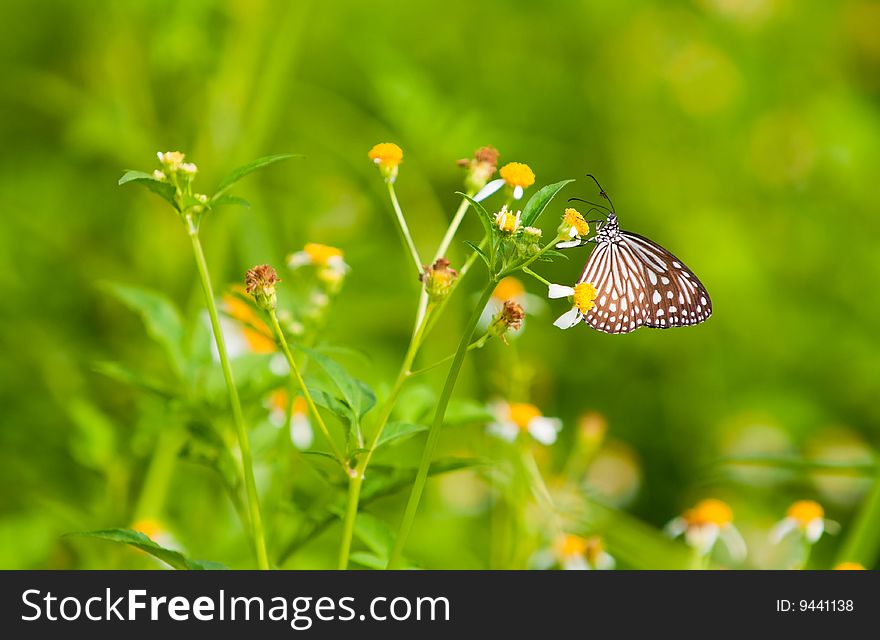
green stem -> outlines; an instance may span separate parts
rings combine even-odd
[[[521,270],[525,271],[527,267],[537,260],[548,251],[550,250],[561,240],[557,237],[550,241],[535,254],[520,264],[512,266],[498,276],[499,279],[511,274],[517,270]],[[532,275],[536,275],[531,272],[529,271]]]
[[[453,218],[434,256],[434,261],[442,257],[444,257],[460,225],[469,206],[470,200],[463,199]]]
[[[427,438],[415,479],[392,552],[389,559],[388,568],[398,568],[401,562],[402,554],[416,514],[425,485],[431,463],[449,403],[475,328],[484,309],[496,285],[496,281],[490,278],[465,327],[443,388]]]
[[[350,476],[347,506],[343,522],[343,533],[341,541],[337,567],[340,571],[348,568],[349,556],[358,509],[363,476],[360,469],[355,469]]]
[[[154,449],[140,493],[134,513],[134,520],[155,519],[160,517],[177,456],[184,439],[182,431],[176,424],[165,428],[158,434]]]
[[[880,477],[877,477],[859,512],[850,528],[849,534],[841,546],[836,559],[836,563],[849,562],[856,562],[870,570],[875,564],[880,554]]]
[[[292,374],[302,392],[310,411],[327,441],[335,457],[343,468],[347,467],[344,457],[332,437],[308,389],[291,352],[285,336],[278,320],[276,312],[273,308],[268,312],[277,340],[280,345],[289,365]]]
[[[242,458],[242,471],[246,490],[251,534],[257,558],[258,568],[266,570],[270,569],[266,548],[258,495],[254,476],[251,450],[240,401],[234,379],[217,310],[212,286],[205,256],[199,239],[198,230],[190,215],[186,215],[186,221],[212,327],[222,369],[225,380]]]
[[[536,279],[545,285],[549,286],[552,283],[527,267],[523,267],[522,270],[525,274],[529,275]]]
[[[416,248],[404,216],[397,198],[393,183],[390,181],[386,181],[389,194],[398,223],[398,227],[405,245],[410,254],[418,273],[422,274],[423,264]]]

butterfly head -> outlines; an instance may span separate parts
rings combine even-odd
[[[612,242],[616,240],[619,230],[619,226],[615,212],[610,212],[603,224],[597,226],[596,239],[597,242]]]

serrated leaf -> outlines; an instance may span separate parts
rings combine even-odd
[[[185,363],[183,347],[185,333],[182,318],[176,306],[164,295],[148,289],[111,282],[104,284],[104,289],[125,305],[140,315],[149,336],[163,347],[175,372],[181,376]]]
[[[535,226],[538,219],[553,198],[568,184],[575,181],[573,179],[567,179],[545,186],[533,195],[526,204],[522,212],[521,220],[523,226]]]
[[[118,180],[118,185],[122,186],[126,184],[134,183],[144,187],[157,194],[179,211],[179,208],[175,200],[176,190],[171,184],[157,180],[151,174],[139,171],[129,170]]]
[[[133,546],[159,559],[175,569],[182,570],[201,570],[228,569],[223,565],[216,562],[209,561],[191,560],[181,553],[161,546],[144,534],[140,532],[127,529],[109,529],[94,531],[66,534],[71,537],[85,537],[102,539]]]
[[[215,202],[236,183],[249,174],[257,170],[282,160],[293,158],[301,158],[304,156],[289,154],[277,154],[259,158],[253,161],[239,167],[230,172],[220,183],[216,191],[211,200]]]
[[[315,350],[299,346],[298,349],[307,355],[324,371],[339,391],[343,399],[351,408],[358,422],[375,404],[376,400],[375,394],[368,385],[352,376],[339,364],[325,355]]]
[[[424,425],[401,422],[389,422],[385,427],[380,437],[375,444],[375,450],[383,446],[397,443],[420,432],[427,431],[428,427]]]

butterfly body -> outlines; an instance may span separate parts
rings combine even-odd
[[[704,321],[712,314],[712,304],[708,293],[696,275],[676,257],[664,248],[643,236],[620,229],[615,213],[610,212],[604,224],[598,227],[593,241],[597,244],[586,265],[579,282],[589,282],[597,290],[593,308],[583,314],[583,320],[596,330],[612,334],[628,333],[642,326],[657,328],[694,325]]]

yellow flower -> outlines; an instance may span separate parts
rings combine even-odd
[[[157,152],[157,156],[159,161],[167,171],[175,172],[179,169],[185,158],[185,154],[178,151],[173,151],[169,152]]]
[[[548,298],[555,299],[569,297],[573,298],[573,305],[571,309],[559,317],[553,324],[562,329],[571,328],[581,321],[586,313],[595,307],[594,302],[598,292],[591,283],[581,282],[573,287],[555,284],[550,284],[548,288]]]
[[[701,501],[678,517],[668,523],[666,529],[667,533],[675,537],[683,534],[688,545],[692,547],[701,555],[708,555],[713,549],[716,543],[720,539],[725,543],[732,558],[737,561],[744,559],[746,552],[745,543],[737,530],[733,525],[733,511],[725,502],[710,497]]]
[[[565,570],[613,569],[615,563],[613,558],[605,551],[603,542],[599,536],[592,536],[587,538],[573,534],[563,533],[558,536],[554,542],[553,550],[557,563]]]
[[[451,263],[446,258],[442,257],[436,260],[431,266],[426,266],[420,278],[425,285],[425,289],[431,300],[435,302],[444,299],[451,291],[454,283],[458,277],[458,272],[450,267]]]
[[[307,243],[303,249],[288,256],[287,261],[288,267],[294,270],[306,266],[313,266],[317,268],[317,276],[327,287],[330,293],[338,292],[348,267],[343,258],[343,252],[336,247],[315,243]]]
[[[312,264],[323,266],[327,266],[333,261],[338,260],[343,258],[343,252],[338,248],[326,245],[315,243],[307,243],[303,250],[310,260]]]
[[[525,294],[525,288],[520,280],[512,276],[507,276],[500,280],[493,291],[492,298],[498,302],[502,303],[508,300],[517,300]]]
[[[397,175],[398,167],[402,160],[403,156],[403,151],[397,144],[391,143],[379,143],[372,147],[368,153],[368,157],[378,166],[383,175],[389,182],[393,182]]]
[[[520,229],[521,223],[521,212],[517,211],[515,214],[506,208],[508,206],[504,205],[501,210],[496,213],[495,218],[495,223],[498,229],[507,234],[514,234]]]
[[[565,248],[577,246],[581,244],[582,238],[589,234],[589,225],[582,215],[574,208],[565,209],[561,223],[558,229],[558,238],[568,238],[568,240],[556,244],[557,248]]]
[[[249,304],[236,295],[232,294],[224,294],[223,300],[226,313],[240,324],[240,330],[248,351],[253,353],[262,354],[274,353],[278,348],[272,337],[272,332]],[[244,287],[236,286],[233,291],[245,293]]]
[[[142,519],[130,525],[132,530],[142,533],[154,541],[165,532],[164,528],[158,520],[152,519]]]
[[[839,527],[838,523],[824,519],[824,510],[820,504],[811,500],[800,500],[792,504],[788,509],[785,517],[775,525],[771,531],[771,540],[778,543],[789,533],[798,530],[810,544],[817,542],[826,531],[833,534]]]
[[[535,181],[535,175],[529,166],[523,163],[512,162],[505,165],[500,169],[499,174],[510,187],[514,187],[529,188]]]
[[[562,427],[562,423],[559,419],[543,416],[541,412],[535,405],[528,403],[509,403],[498,401],[492,405],[491,409],[497,419],[487,427],[487,431],[491,434],[511,442],[517,439],[521,432],[527,433],[541,444],[549,445],[555,443],[558,433]]]
[[[838,564],[834,568],[834,570],[865,570],[864,566],[858,563],[852,562],[843,562]]]

